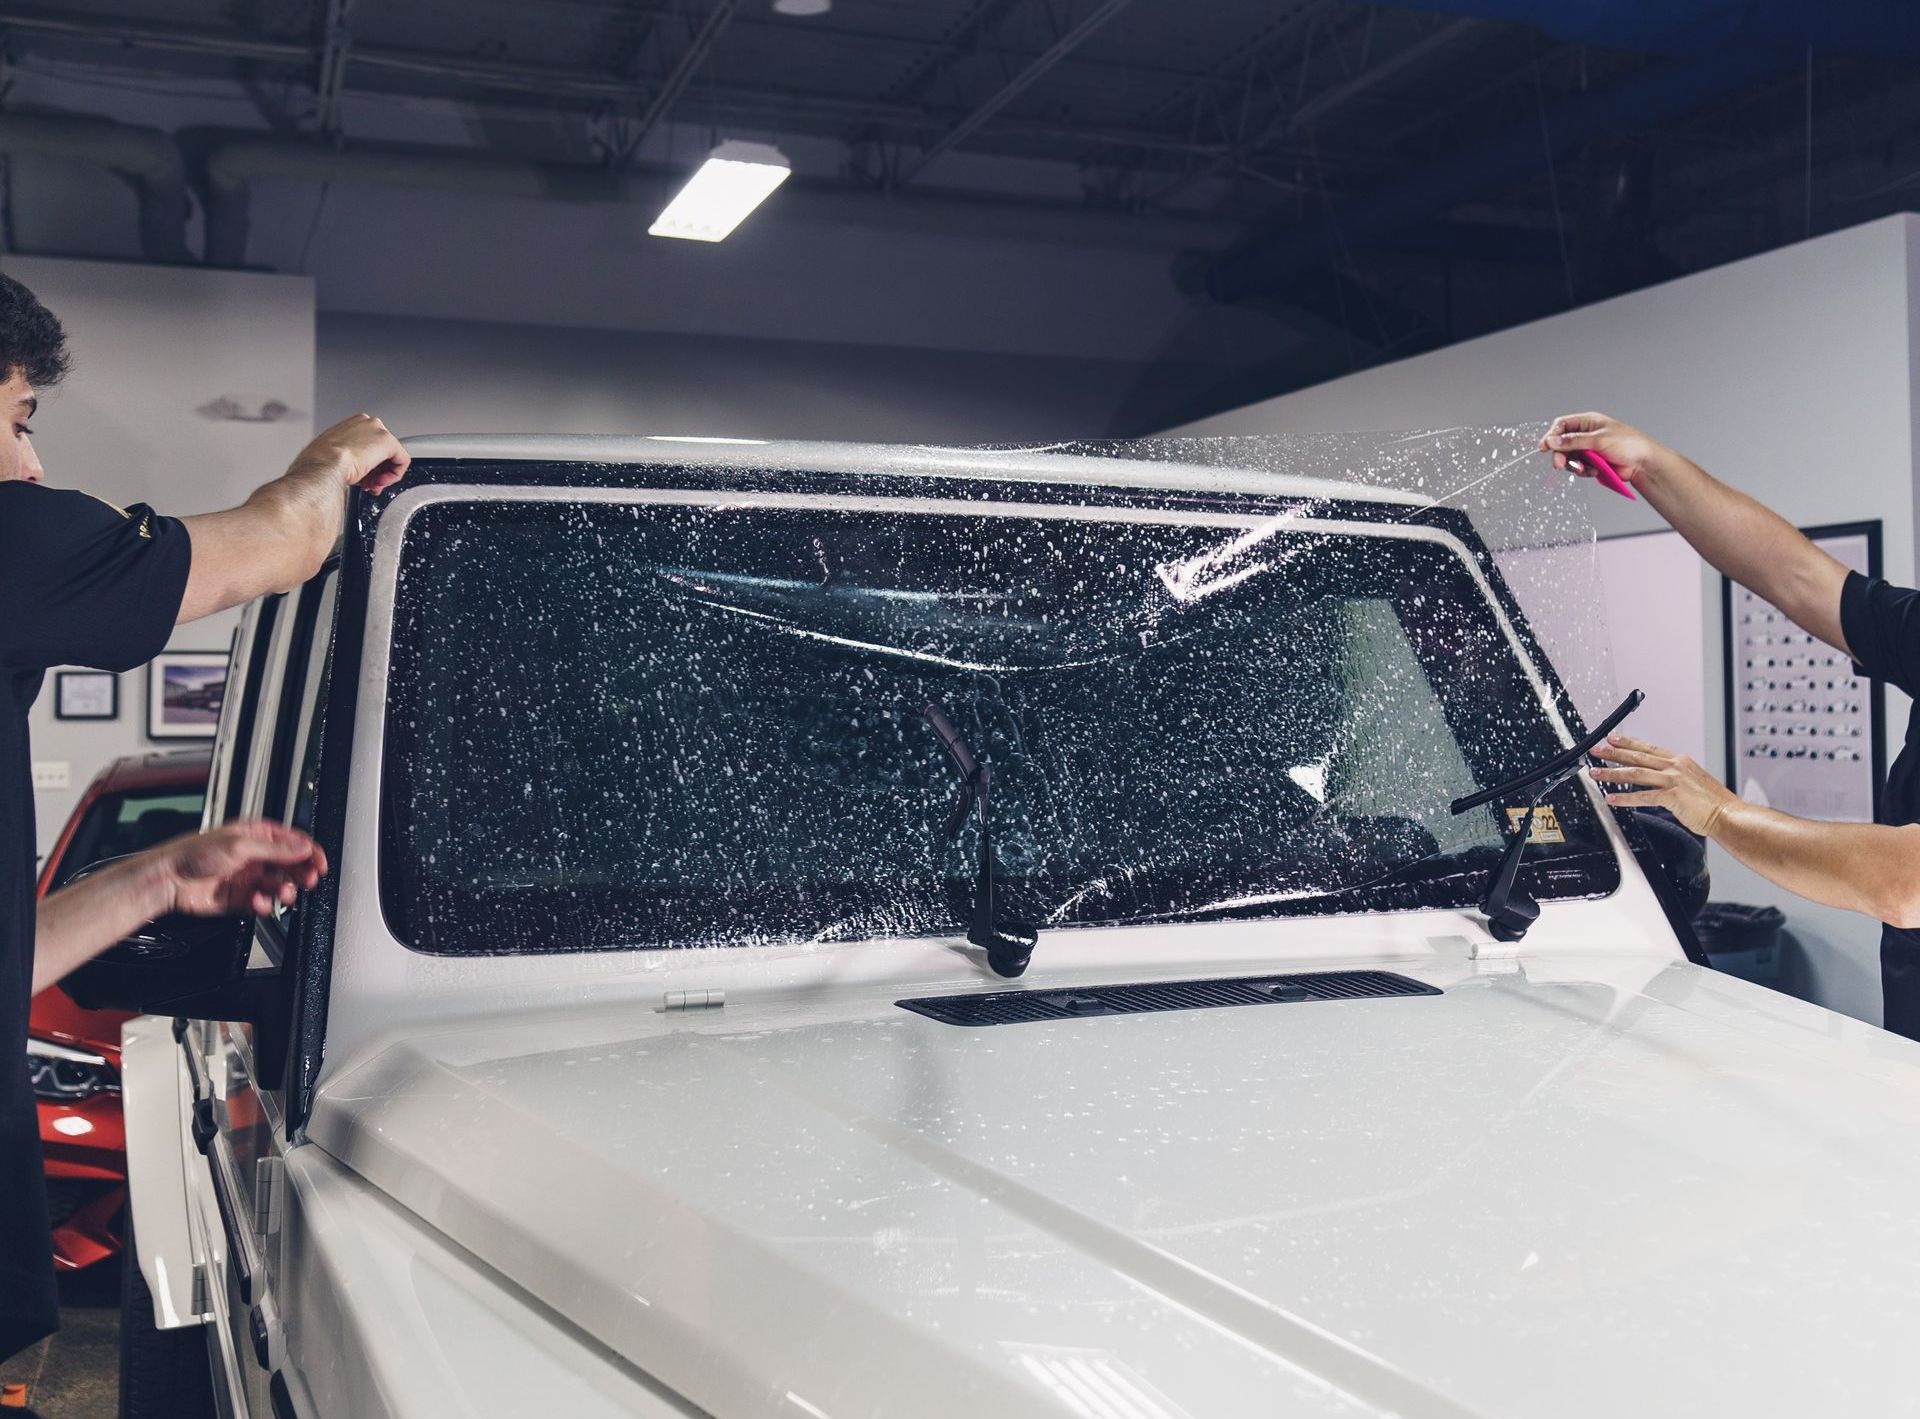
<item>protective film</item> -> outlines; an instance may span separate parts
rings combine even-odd
[[[1430,433],[1146,441],[1015,450],[849,453],[845,474],[739,463],[596,469],[597,497],[436,501],[411,517],[403,542],[388,721],[383,892],[390,922],[417,950],[483,952],[780,944],[966,934],[991,872],[995,915],[1053,932],[1105,925],[1470,905],[1500,852],[1514,804],[1453,817],[1450,802],[1553,755],[1613,701],[1585,500],[1599,495],[1532,452],[1537,430],[1462,429]],[[1550,798],[1528,874],[1539,897],[1597,895],[1617,884],[1617,867],[1590,799],[1573,783]]]

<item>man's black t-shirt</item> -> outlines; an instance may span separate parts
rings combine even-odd
[[[0,483],[0,1360],[57,1328],[50,1239],[36,1117],[25,1057],[34,928],[33,877],[36,853],[27,714],[49,666],[75,664],[116,671],[130,670],[163,649],[179,612],[190,564],[190,541],[183,525],[140,506],[123,511],[80,493],[11,481]]]
[[[1841,598],[1841,628],[1859,671],[1892,684],[1920,700],[1920,593],[1849,572]],[[1920,932],[1883,925],[1881,949],[1884,1022],[1886,1029],[1920,1040]],[[1920,705],[1910,714],[1903,745],[1891,766],[1877,817],[1880,823],[1899,826],[1920,821]]]

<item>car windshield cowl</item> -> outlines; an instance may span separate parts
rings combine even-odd
[[[1307,517],[1074,509],[837,506],[829,497],[654,501],[637,492],[631,502],[493,499],[430,503],[407,521],[399,574],[387,719],[382,898],[394,934],[417,949],[446,953],[746,945],[951,934],[976,905],[978,822],[946,835],[955,777],[920,709],[935,700],[991,773],[997,911],[1044,928],[1469,905],[1483,858],[1497,858],[1515,805],[1499,801],[1455,820],[1448,804],[1566,748],[1551,686],[1531,664],[1466,548],[1431,531]],[[1542,897],[1600,895],[1618,884],[1618,868],[1589,794],[1573,782],[1553,792],[1526,871]]]

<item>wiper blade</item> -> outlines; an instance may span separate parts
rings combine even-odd
[[[1037,927],[1015,921],[998,922],[995,898],[995,858],[990,829],[991,765],[976,759],[967,743],[936,701],[928,698],[921,710],[960,775],[960,795],[944,829],[948,837],[957,836],[971,810],[978,812],[979,855],[976,873],[974,906],[967,941],[985,949],[990,967],[1003,978],[1018,978],[1028,967],[1037,939]]]
[[[1578,773],[1590,752],[1645,700],[1643,693],[1636,688],[1607,718],[1574,745],[1525,772],[1491,788],[1454,800],[1450,810],[1455,816],[1529,789],[1535,789],[1515,836],[1503,855],[1479,907],[1486,917],[1490,934],[1502,942],[1519,942],[1540,914],[1539,902],[1517,886],[1518,875],[1531,834],[1538,807],[1547,796]]]
[[[1644,693],[1636,688],[1610,715],[1573,746],[1498,785],[1455,800],[1450,804],[1450,813],[1456,816],[1500,798],[1508,797],[1546,778],[1563,775],[1565,770],[1581,768],[1590,751],[1644,702]]]

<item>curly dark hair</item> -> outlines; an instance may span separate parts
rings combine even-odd
[[[65,332],[59,320],[20,282],[0,274],[0,381],[11,377],[15,370],[22,372],[30,385],[40,390],[56,385],[69,371],[70,361]]]

